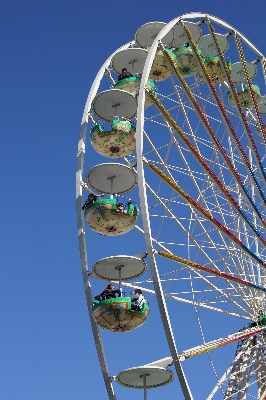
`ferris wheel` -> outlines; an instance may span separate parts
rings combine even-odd
[[[266,399],[266,248],[266,127],[264,119],[266,114],[266,58],[242,33],[223,21],[206,13],[190,13],[177,18],[168,23],[149,22],[138,29],[133,40],[115,51],[104,63],[94,81],[85,106],[78,149],[77,182],[77,219],[80,254],[84,285],[95,343],[109,399],[116,399],[114,387],[117,383],[129,389],[142,388],[147,399],[147,389],[163,386],[172,382],[175,375],[181,386],[185,399],[200,398],[193,386],[195,372],[209,374],[201,399]],[[169,350],[165,357],[151,360],[144,365],[131,365],[113,375],[109,373],[102,338],[103,330],[123,340],[148,324],[150,312],[156,313],[164,331]],[[113,254],[112,237],[129,236],[135,231],[144,238],[145,247],[133,254]],[[110,238],[109,256],[89,265],[87,258],[94,240],[100,242],[103,236]],[[111,288],[97,296],[94,289],[95,279],[118,285],[118,289]],[[92,166],[85,160],[95,151],[98,155],[99,164]],[[124,293],[127,288],[145,296],[141,301]],[[229,354],[226,348],[233,343],[235,352]],[[83,193],[92,194],[84,205]],[[184,306],[187,310],[186,319],[182,313]],[[198,335],[187,341],[197,331]]]

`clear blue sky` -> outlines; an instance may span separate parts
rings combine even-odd
[[[152,21],[169,21],[183,13],[201,11],[217,16],[231,24],[247,36],[265,54],[265,4],[263,0],[183,1],[127,1],[108,0],[76,1],[1,1],[0,3],[1,33],[1,183],[1,302],[0,365],[1,371],[0,396],[1,400],[68,400],[107,399],[90,328],[81,274],[77,239],[75,205],[75,175],[77,146],[81,118],[88,92],[98,70],[109,55],[121,45],[133,39],[135,32],[142,24]],[[113,374],[125,368],[154,360],[153,349],[158,347],[155,359],[169,355],[166,343],[160,342],[163,332],[156,319],[151,314],[149,326],[128,335],[128,344],[121,349],[117,337],[113,343],[112,336],[103,335],[110,361]],[[90,267],[98,259],[111,254],[106,241],[100,243],[96,234],[91,240],[94,251],[90,260]],[[176,383],[150,393],[150,399],[158,399],[168,395],[172,398],[182,398]],[[119,399],[142,399],[141,391],[128,391],[115,385]],[[195,399],[203,399],[200,388],[204,383],[197,381],[195,369],[195,380],[193,384]],[[148,350],[145,356],[132,344],[141,343]],[[136,252],[146,250],[140,245]],[[184,348],[181,342],[178,347]]]

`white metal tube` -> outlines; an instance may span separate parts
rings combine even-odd
[[[104,74],[106,69],[110,63],[113,56],[118,52],[127,49],[133,42],[129,42],[118,49],[108,58],[99,71],[90,90],[84,109],[81,125],[80,135],[78,145],[76,177],[76,199],[77,221],[77,226],[81,266],[88,310],[90,317],[95,344],[103,377],[108,395],[109,400],[116,400],[114,389],[112,383],[109,378],[108,368],[105,356],[102,342],[98,325],[95,322],[92,316],[92,293],[90,283],[88,280],[88,267],[86,243],[84,218],[82,210],[82,188],[80,184],[82,179],[87,130],[88,126],[87,120],[88,111],[90,110],[92,101],[95,96],[100,85],[101,80]]]
[[[150,49],[143,71],[139,94],[137,114],[137,125],[136,134],[137,140],[136,145],[138,172],[138,183],[142,217],[146,243],[150,264],[152,276],[158,304],[166,335],[167,341],[184,396],[185,400],[192,400],[193,398],[182,367],[178,355],[170,320],[168,313],[159,273],[153,251],[152,239],[147,200],[145,178],[143,162],[142,156],[143,144],[144,116],[145,87],[149,74],[158,46],[158,41],[162,39],[173,27],[178,22],[180,18],[176,18],[164,27],[155,39]]]
[[[121,267],[122,266],[118,267],[119,277],[119,289],[121,292]]]
[[[147,374],[143,374],[145,375],[142,375],[143,382],[144,394],[144,400],[147,400],[147,379],[146,381],[147,377]]]
[[[113,181],[114,177],[113,175],[110,179],[109,177],[110,181],[110,199],[113,199]]]

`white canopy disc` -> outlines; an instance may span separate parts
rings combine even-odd
[[[259,101],[259,109],[261,114],[266,114],[266,95],[265,95],[261,97]]]
[[[148,51],[144,49],[133,48],[129,48],[129,49],[124,50],[117,53],[115,55],[112,59],[111,64],[113,70],[118,74],[122,73],[122,68],[127,68],[128,71],[135,74],[142,74],[148,53]]]
[[[121,271],[121,279],[125,281],[137,278],[145,273],[147,269],[147,265],[142,259],[132,256],[121,255],[123,256],[117,256],[105,258],[97,262],[93,267],[93,273],[96,278],[106,280],[108,281],[119,280],[119,268]]]
[[[116,376],[116,382],[123,386],[125,386],[129,388],[142,389],[144,388],[142,375],[146,375],[146,388],[154,388],[162,386],[172,382],[174,378],[174,376],[172,372],[161,367],[153,367],[145,366],[143,367],[138,367],[125,370],[120,373]]]
[[[173,27],[175,36],[173,41],[172,46],[177,47],[184,45],[184,43],[189,42],[189,40],[185,32],[180,24],[178,24]],[[188,22],[184,22],[185,26],[189,29],[192,36],[195,42],[197,43],[201,36],[202,35],[201,30],[195,23]]]
[[[137,109],[137,101],[134,95],[126,91],[113,89],[114,90],[109,90],[99,93],[94,99],[92,103],[92,109],[95,115],[99,118],[105,121],[110,122],[116,117],[122,117],[130,119],[134,117],[136,113]]]
[[[204,54],[205,57],[217,56],[218,55],[216,49],[215,44],[210,34],[209,34],[200,38],[200,39],[197,44],[202,50]],[[217,38],[223,53],[225,53],[229,47],[229,41],[227,36],[220,34],[215,34]]]
[[[86,178],[88,185],[96,191],[103,193],[110,194],[111,184],[113,188],[112,194],[120,194],[128,192],[132,190],[137,184],[137,176],[136,172],[132,169],[122,164],[106,163],[105,164],[101,164],[94,167],[87,173]]]
[[[135,41],[140,47],[144,48],[151,47],[151,46],[153,42],[156,37],[166,24],[167,23],[161,22],[151,22],[141,26],[137,31],[135,35]],[[167,47],[171,45],[174,39],[174,31],[172,30],[168,32],[162,40],[162,43]]]
[[[243,66],[241,62],[239,62],[232,64],[231,75],[231,76],[234,83],[241,83],[246,81]],[[256,65],[250,62],[247,62],[246,64],[248,69],[249,75],[252,80],[257,73],[257,69]]]

